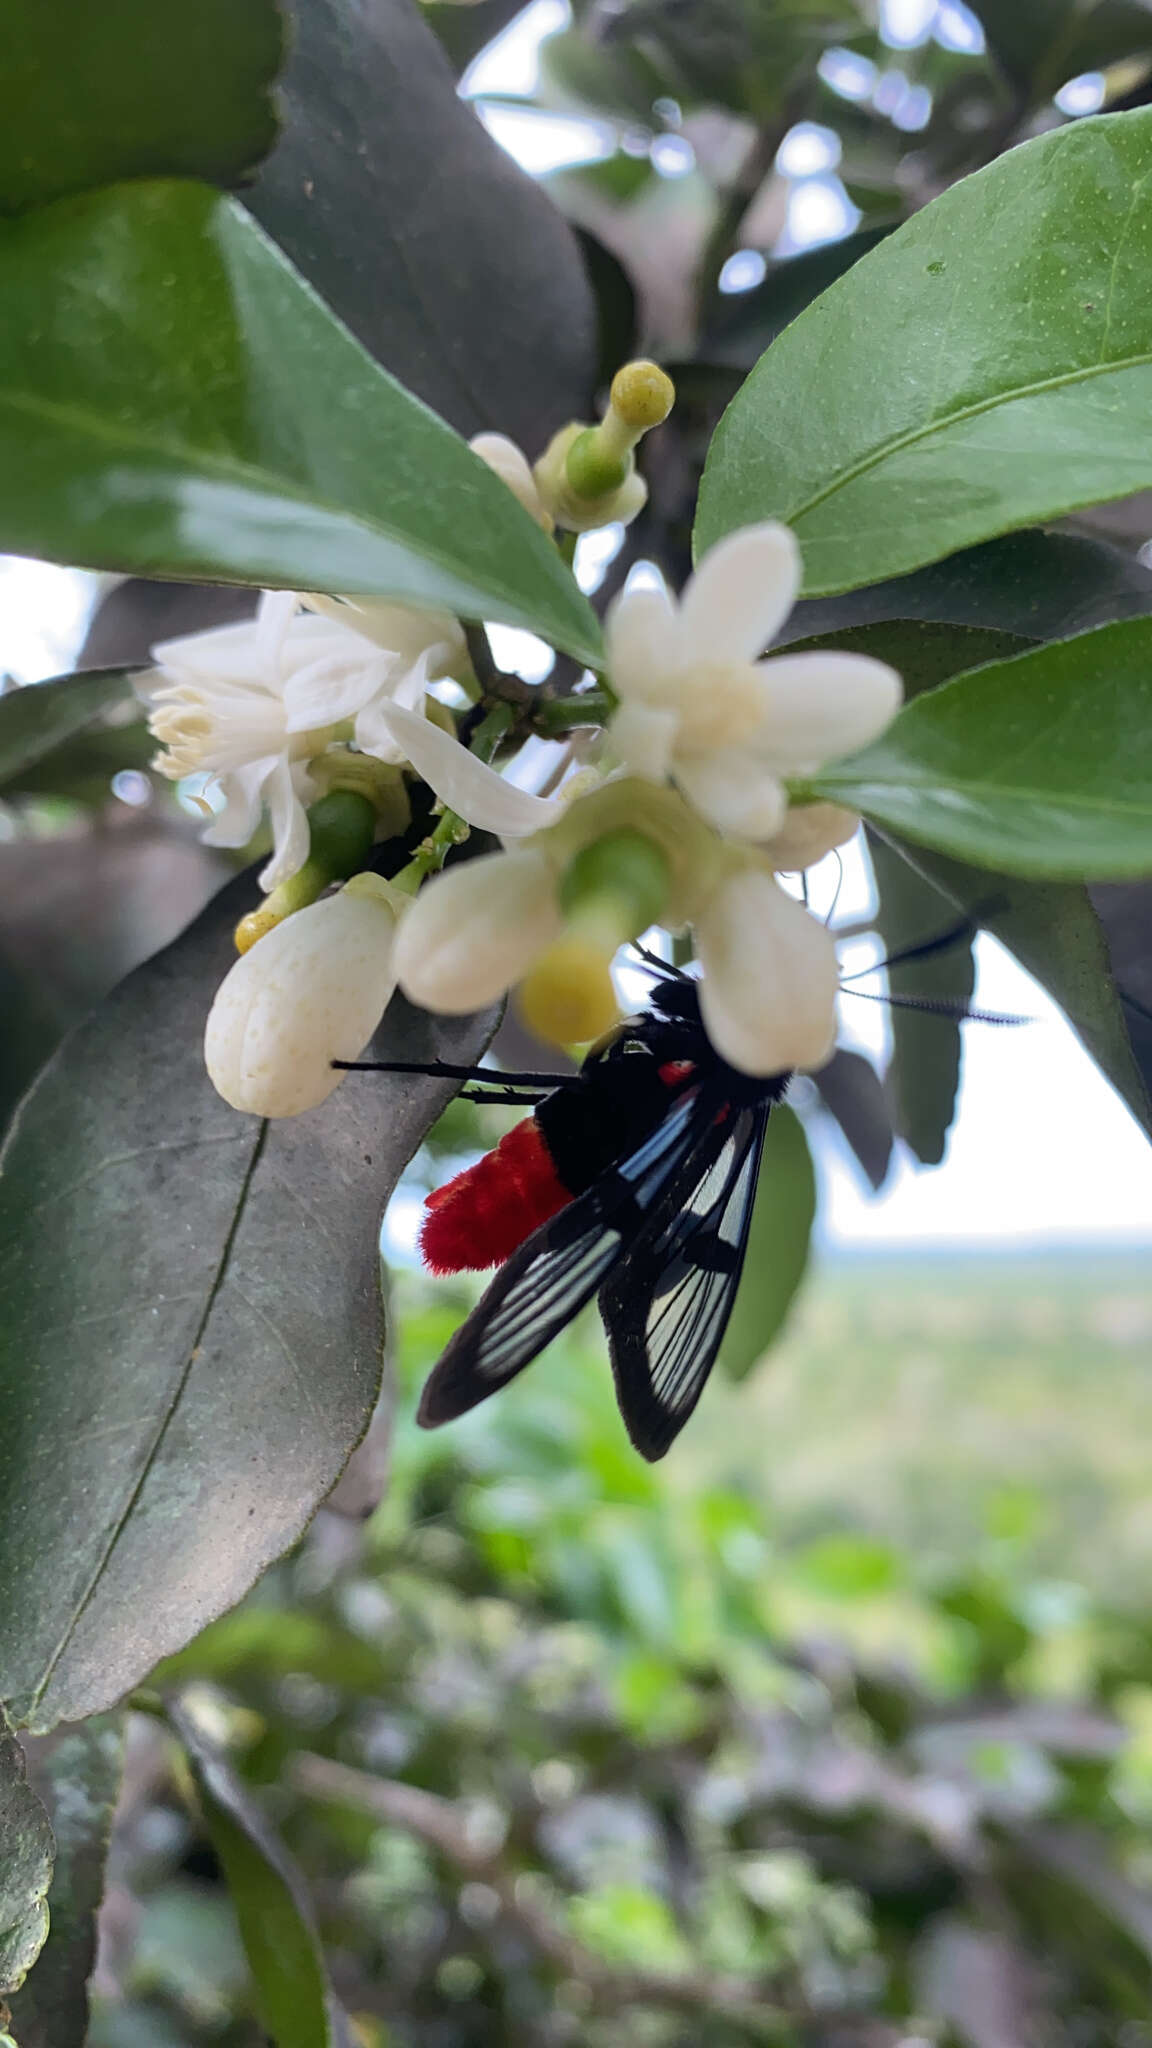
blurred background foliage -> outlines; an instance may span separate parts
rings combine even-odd
[[[775,1323],[787,1328],[770,1366],[741,1388],[716,1386],[670,1465],[644,1469],[626,1447],[592,1320],[490,1408],[432,1439],[410,1427],[414,1391],[465,1305],[402,1265],[393,1285],[401,1421],[382,1413],[328,1509],[249,1600],[160,1670],[130,1716],[88,2039],[105,2048],[321,2048],[309,1998],[329,2001],[328,2039],[365,2048],[517,2048],[790,2044],[792,2048],[1152,2048],[1152,1616],[1147,1597],[1152,1288],[1141,1256],[839,1260],[788,1314],[807,1234],[732,1375],[757,1361]],[[288,136],[251,195],[252,206],[380,359],[463,429],[514,427],[534,454],[556,421],[540,326],[565,334],[565,393],[592,393],[637,348],[670,363],[681,395],[673,420],[645,445],[650,504],[612,554],[584,564],[601,606],[642,558],[683,580],[698,475],[714,423],[763,348],[828,282],[955,179],[1055,123],[1152,99],[1152,11],[1140,0],[841,0],[482,0],[472,7],[382,0],[362,65],[340,44],[345,129],[313,125],[340,8],[301,0]],[[1,1117],[74,1017],[188,922],[231,870],[196,841],[196,820],[150,772],[143,724],[122,706],[98,710],[50,754],[5,768],[0,794]],[[897,1130],[924,1161],[942,1156],[956,1087],[956,1042],[915,1022],[888,1081],[848,1053],[797,1104],[810,1133],[835,1116],[868,1178],[883,1181]],[[140,663],[154,640],[242,614],[250,595],[95,580],[81,667]],[[83,1999],[53,1949],[99,1883],[78,1848],[42,1962],[11,2006],[20,2048],[67,2048],[84,2038]],[[1136,499],[1072,523],[1133,609],[1148,610],[1149,505]],[[401,1189],[400,1208],[504,1127],[498,1113],[455,1104]],[[291,209],[314,150],[327,152],[355,249],[308,241]],[[556,298],[520,333],[484,283],[486,262],[550,277]],[[581,259],[509,159],[485,147],[455,77],[494,136],[517,151],[576,231]],[[1144,960],[1149,906],[1144,887],[1116,893],[1113,941]],[[120,1735],[93,1735],[92,1810],[107,1827]],[[29,1744],[32,1774],[70,1839],[53,1769],[64,1735]],[[404,74],[404,132],[380,135],[383,60]],[[812,1171],[799,1129],[780,1185],[802,1202]],[[848,600],[809,631],[891,617]],[[938,926],[939,896],[899,911]]]

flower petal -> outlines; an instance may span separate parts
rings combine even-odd
[[[375,897],[354,896],[345,891],[287,917],[234,964],[217,993],[205,1028],[205,1062],[217,1091],[235,1108],[264,1116],[291,1116],[322,1103],[344,1077],[330,1061],[357,1058],[368,1042],[395,986],[392,956],[395,914]]]
[[[649,702],[664,702],[675,695],[680,658],[677,612],[666,588],[642,585],[624,589],[609,606],[605,622],[608,674],[619,695]]]
[[[306,813],[297,788],[298,772],[286,756],[281,756],[274,765],[264,786],[264,799],[269,809],[274,849],[273,854],[259,876],[260,885],[267,893],[297,872],[307,859],[310,848],[310,830]]]
[[[401,657],[406,666],[426,650],[436,650],[438,674],[445,674],[466,652],[463,632],[457,621],[447,613],[421,611],[365,595],[334,597],[319,593],[306,593],[302,600],[308,609],[355,632],[379,648]]]
[[[462,1015],[495,1001],[523,976],[539,954],[559,935],[563,924],[553,874],[539,853],[521,849],[466,861],[427,882],[400,926],[394,960],[404,992],[415,1002],[436,1011]]]
[[[498,433],[486,432],[474,436],[469,444],[471,449],[505,484],[539,525],[549,534],[552,530],[554,521],[542,503],[533,470],[522,450],[508,437]]]
[[[722,1057],[741,1071],[761,1076],[823,1065],[834,1045],[838,968],[834,943],[828,931],[764,871],[750,869],[728,876],[711,895],[696,921],[697,946],[702,966],[701,1009],[707,1034]]]
[[[904,689],[898,673],[883,663],[862,655],[829,651],[776,656],[759,665],[770,690],[766,720],[752,743],[780,772],[810,773],[827,761],[856,751],[882,733],[900,708]]]
[[[265,591],[260,599],[255,622],[256,644],[256,659],[259,672],[267,679],[278,679],[282,661],[285,642],[300,605],[300,599],[294,591]]]
[[[253,836],[261,819],[263,786],[276,764],[275,756],[246,763],[213,778],[209,786],[218,790],[224,799],[224,806],[200,835],[204,844],[230,848],[245,846]]]
[[[663,781],[668,776],[679,725],[679,718],[674,710],[656,707],[632,700],[624,702],[614,715],[605,735],[606,749],[613,758],[632,773],[654,781]]]
[[[297,670],[285,683],[283,693],[287,732],[300,733],[335,725],[356,716],[371,699],[389,687],[393,678],[401,673],[397,659],[350,635],[349,642],[353,649],[358,642],[363,652],[363,659],[333,659],[330,653]]]
[[[765,860],[777,871],[796,872],[815,864],[829,852],[850,840],[860,825],[859,814],[834,804],[819,802],[790,806],[780,830],[762,844],[760,850]]]
[[[674,777],[693,807],[720,832],[754,841],[768,840],[782,825],[787,809],[787,797],[780,781],[754,756],[733,747],[678,760]]]
[[[790,612],[801,583],[800,549],[789,528],[774,521],[737,530],[721,541],[707,554],[681,596],[681,660],[688,665],[747,662],[762,654]]]
[[[432,788],[443,803],[472,825],[508,837],[519,837],[554,824],[567,808],[562,799],[543,799],[518,788],[464,747],[457,739],[420,714],[393,703],[378,706],[379,721],[391,735],[421,778]]]

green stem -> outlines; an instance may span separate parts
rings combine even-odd
[[[615,695],[607,688],[599,687],[580,694],[542,702],[533,714],[533,728],[543,737],[562,737],[572,730],[581,727],[602,725],[610,716],[616,702]]]
[[[577,543],[579,537],[576,532],[561,527],[557,532],[555,538],[557,548],[563,561],[572,569],[574,563]]]
[[[392,880],[393,887],[414,895],[426,877],[442,868],[451,850],[468,838],[471,828],[456,812],[445,809],[433,830],[416,850],[411,860]],[[472,735],[470,750],[483,760],[489,761],[513,722],[514,712],[511,706],[499,702],[490,708]]]

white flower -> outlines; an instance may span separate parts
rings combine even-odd
[[[383,882],[362,876],[354,884],[284,919],[235,962],[218,990],[205,1029],[205,1062],[218,1093],[236,1109],[272,1118],[293,1115],[324,1102],[343,1077],[330,1061],[357,1058],[368,1042],[396,986],[392,949],[398,914]]]
[[[497,1000],[526,973],[540,953],[560,935],[563,925],[554,870],[540,852],[525,848],[466,861],[427,882],[405,918],[396,944],[395,967],[400,985],[411,1000],[437,1012],[463,1015]]]
[[[553,518],[543,503],[532,468],[522,450],[509,437],[496,433],[483,433],[472,438],[469,447],[506,485],[545,532],[551,534],[554,524]]]
[[[838,968],[833,936],[763,869],[751,867],[727,875],[700,908],[693,923],[702,973],[700,988],[702,1017],[710,1040],[722,1057],[739,1070],[759,1076],[821,1066],[834,1047]]]
[[[316,793],[307,766],[341,728],[350,728],[362,749],[394,762],[405,758],[382,716],[387,703],[420,704],[428,681],[463,645],[455,621],[362,600],[303,599],[292,593],[264,593],[255,620],[161,643],[153,651],[156,668],[136,685],[149,708],[149,726],[163,749],[153,765],[174,780],[197,772],[210,775],[225,804],[203,835],[208,844],[241,847],[251,838],[266,804],[270,813],[275,852],[259,878],[267,891],[297,871],[308,855],[309,837],[305,806]]]
[[[607,748],[631,772],[654,780],[673,779],[702,816],[722,832],[758,843],[781,832],[788,808],[784,777],[812,773],[825,762],[854,751],[881,733],[901,705],[901,680],[891,668],[868,657],[831,651],[758,657],[787,617],[800,585],[800,556],[795,539],[785,526],[768,523],[739,530],[715,546],[686,586],[677,606],[662,588],[632,587],[615,599],[606,621],[608,672],[621,701],[608,729]]]

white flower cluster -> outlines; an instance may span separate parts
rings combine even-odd
[[[778,872],[804,868],[850,836],[859,820],[831,804],[789,805],[787,784],[878,736],[901,704],[900,678],[878,661],[839,652],[761,655],[791,610],[800,582],[799,548],[787,528],[769,523],[737,532],[712,549],[676,603],[662,589],[631,587],[608,610],[606,676],[615,700],[594,767],[573,778],[570,796],[546,800],[522,790],[463,746],[427,686],[454,674],[471,682],[463,633],[455,620],[369,599],[266,594],[255,622],[164,643],[142,688],[165,775],[204,777],[223,802],[203,836],[218,846],[246,845],[267,809],[274,849],[260,881],[272,893],[262,935],[230,972],[213,1005],[205,1044],[209,1073],[229,1103],[260,1114],[292,1114],[321,1102],[339,1078],[329,1062],[361,1052],[397,985],[429,1009],[460,1014],[486,1005],[516,985],[589,975],[589,950],[603,954],[603,985],[614,946],[653,920],[621,883],[573,910],[573,859],[611,834],[638,836],[668,882],[657,921],[694,930],[705,1025],[720,1054],[749,1074],[820,1065],[833,1046],[837,969],[832,936],[779,884]],[[507,847],[424,878],[419,859],[391,885],[366,872],[304,907],[275,908],[310,856],[309,804],[332,787],[360,787],[369,762],[411,769],[460,820],[501,836]],[[552,522],[533,473],[514,445],[489,435],[477,449],[546,527]],[[577,1002],[562,1014],[588,1018],[587,1037],[600,1028],[595,1007]]]

